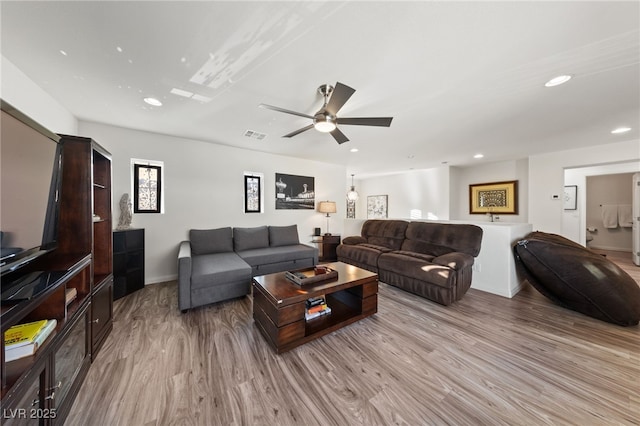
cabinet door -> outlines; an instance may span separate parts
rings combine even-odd
[[[113,297],[113,276],[110,276],[104,284],[100,285],[99,289],[93,294],[92,301],[91,336],[92,354],[92,358],[94,358],[103,342],[107,336],[112,327]]]
[[[48,406],[47,402],[43,399],[44,392],[39,391],[45,387],[45,370],[43,366],[39,374],[24,386],[26,390],[15,405],[8,407],[3,406],[2,411],[2,425],[43,425],[46,419],[44,415],[46,406]],[[55,409],[51,412],[55,415]]]
[[[90,365],[90,360],[88,348],[88,324],[90,309],[90,304],[74,321],[62,338],[61,342],[56,349],[53,355],[53,379],[45,397],[49,399],[61,418],[65,418],[70,408]]]

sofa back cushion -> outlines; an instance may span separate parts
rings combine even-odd
[[[233,228],[233,245],[235,251],[241,251],[259,248],[265,248],[269,246],[269,235],[267,226],[259,226],[261,227],[241,228]]]
[[[269,236],[269,243],[271,247],[282,246],[295,245],[299,244],[299,238],[296,224],[288,226],[269,226],[268,230]]]
[[[481,228],[477,226],[468,224],[453,224],[418,222],[411,222],[408,226],[406,232],[406,239],[402,246],[402,250],[415,252],[438,256],[453,252],[461,252],[476,257],[480,251],[483,232]]]
[[[231,227],[205,230],[198,230],[194,229],[190,230],[189,235],[190,242],[192,253],[195,255],[199,255],[226,252],[233,252],[233,246],[232,231]]]
[[[399,250],[402,246],[405,236],[405,232],[409,223],[409,222],[398,220],[376,220],[367,220],[363,225],[361,233],[362,237],[367,238],[367,243],[388,248],[394,250]]]

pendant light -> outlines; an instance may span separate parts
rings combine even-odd
[[[351,174],[352,180],[352,184],[350,189],[346,196],[348,201],[350,201],[354,202],[358,200],[359,196],[358,192],[355,190],[354,181],[354,174]]]

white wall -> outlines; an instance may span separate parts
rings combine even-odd
[[[451,181],[456,183],[451,188],[451,219],[470,221],[484,221],[486,215],[469,214],[469,185],[514,180],[518,180],[518,214],[499,214],[497,221],[512,223],[526,223],[528,219],[528,189],[529,185],[528,174],[528,159],[486,163],[465,167],[451,167]]]
[[[337,202],[337,212],[330,220],[331,233],[341,233],[346,206],[344,189],[347,184],[345,167],[341,166],[257,152],[204,142],[126,129],[102,124],[80,121],[80,135],[91,137],[112,153],[114,224],[119,220],[118,202],[123,193],[130,193],[131,183],[130,158],[163,161],[165,169],[165,214],[134,214],[132,226],[146,229],[146,282],[151,283],[174,279],[177,274],[177,253],[179,241],[188,239],[188,229],[204,229],[230,226],[241,227],[297,224],[301,242],[309,244],[314,227],[326,228],[326,217],[314,210],[275,210],[275,172],[315,177],[316,201],[329,199]],[[265,212],[245,214],[243,208],[243,175],[245,171],[265,173]]]
[[[355,185],[360,197],[356,206],[356,219],[367,219],[367,197],[375,195],[388,195],[388,217],[396,219],[410,219],[412,212],[421,212],[421,219],[448,220],[450,215],[449,206],[449,167],[439,167],[431,169],[407,171],[403,173],[372,177],[355,181]]]
[[[78,121],[69,111],[30,79],[2,55],[0,65],[0,98],[7,102],[38,123],[54,133],[61,133],[73,135],[77,133]]]
[[[578,149],[529,156],[529,221],[533,226],[533,230],[562,234],[564,221],[562,197],[564,190],[564,169],[625,162],[631,162],[637,165],[640,171],[640,140],[633,140]],[[558,195],[559,199],[552,199],[552,195]]]

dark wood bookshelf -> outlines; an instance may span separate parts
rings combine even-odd
[[[63,146],[62,182],[60,194],[60,206],[58,226],[58,244],[55,250],[28,264],[12,275],[3,276],[3,284],[23,274],[40,271],[44,273],[55,272],[55,279],[45,290],[29,299],[0,307],[0,325],[3,333],[14,325],[42,319],[57,319],[56,330],[44,341],[33,355],[10,361],[5,360],[4,337],[1,344],[1,400],[3,413],[15,413],[22,409],[45,413],[55,413],[55,417],[42,418],[35,422],[42,425],[63,424],[91,364],[112,328],[113,307],[112,302],[113,286],[111,162],[111,154],[92,139],[72,136],[60,135],[60,142]],[[76,292],[75,299],[67,303],[66,290],[73,288]],[[3,423],[10,424],[18,419],[3,418]],[[94,214],[100,215],[100,221],[94,222]]]

